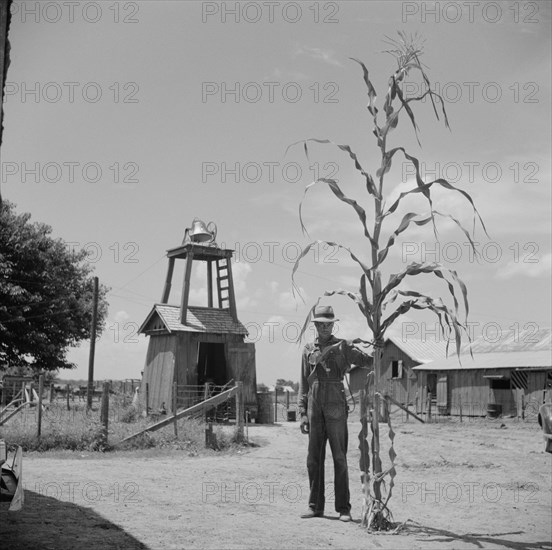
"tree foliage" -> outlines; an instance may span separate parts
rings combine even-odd
[[[299,383],[298,382],[294,382],[291,380],[281,379],[277,379],[275,385],[279,390],[283,387],[287,386],[293,388],[294,391],[297,392],[299,387]]]
[[[67,349],[90,337],[93,303],[93,284],[92,267],[86,260],[86,250],[70,250],[64,242],[51,236],[52,228],[44,223],[31,222],[29,213],[18,214],[13,203],[3,201],[0,207],[0,370],[30,367],[34,369],[52,371],[57,369],[75,367],[66,358]],[[106,287],[100,284],[97,323],[97,335],[101,334],[107,314]]]

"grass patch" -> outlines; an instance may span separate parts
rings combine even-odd
[[[99,403],[95,403],[92,409],[88,411],[84,402],[71,403],[69,411],[64,400],[47,404],[42,414],[41,436],[37,437],[38,413],[36,408],[25,409],[0,427],[0,436],[12,447],[20,445],[24,452],[70,451],[107,452],[113,450],[116,444],[117,450],[167,449],[187,451],[191,457],[205,452],[205,437],[206,423],[201,419],[187,418],[178,420],[176,437],[173,424],[153,432],[145,432],[122,445],[117,445],[120,441],[143,430],[152,424],[167,416],[155,416],[145,417],[140,409],[128,405],[128,400],[112,396],[109,409],[108,430],[107,435],[100,421]],[[237,441],[235,425],[213,425],[213,431],[216,437],[218,451],[230,451],[241,448],[249,443]]]

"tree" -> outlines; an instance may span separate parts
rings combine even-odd
[[[363,259],[349,248],[338,243],[326,241],[314,241],[305,247],[293,267],[292,280],[294,291],[299,291],[293,279],[301,261],[313,247],[323,243],[344,250],[361,269],[359,290],[355,292],[341,289],[326,291],[324,296],[343,295],[354,301],[365,318],[372,335],[374,370],[366,392],[370,399],[363,401],[361,410],[369,410],[369,414],[361,416],[361,429],[359,435],[361,456],[360,465],[363,493],[362,525],[369,530],[389,530],[392,516],[388,506],[394,484],[396,455],[393,446],[394,433],[390,426],[389,435],[391,443],[389,452],[391,466],[383,472],[380,455],[379,422],[381,387],[379,382],[382,364],[382,354],[386,331],[401,316],[412,309],[430,311],[437,315],[443,334],[452,335],[459,356],[463,332],[469,338],[467,321],[468,311],[467,289],[457,273],[436,262],[412,262],[399,272],[390,275],[387,283],[383,283],[382,271],[389,251],[399,236],[413,224],[420,226],[431,224],[437,241],[436,217],[444,217],[452,221],[465,234],[476,258],[478,254],[471,233],[454,217],[434,209],[431,191],[437,188],[458,193],[469,202],[473,211],[474,228],[477,217],[486,233],[483,222],[469,194],[441,178],[427,182],[421,177],[419,160],[400,146],[388,149],[387,140],[390,133],[397,127],[400,113],[404,110],[409,117],[419,144],[418,130],[411,104],[429,96],[436,118],[440,120],[436,102],[440,102],[445,125],[449,127],[443,100],[432,88],[420,60],[422,49],[417,43],[418,37],[408,38],[401,32],[397,40],[388,39],[393,49],[386,51],[396,58],[397,68],[390,78],[383,108],[386,117],[383,126],[379,124],[375,90],[366,67],[360,60],[352,59],[361,66],[369,100],[367,108],[372,118],[373,133],[380,151],[380,164],[375,174],[376,180],[362,166],[357,156],[348,145],[337,144],[326,139],[311,139],[301,142],[308,159],[308,143],[333,144],[348,155],[363,179],[374,208],[371,228],[366,210],[355,200],[345,195],[335,178],[320,178],[307,186],[304,194],[318,182],[326,184],[337,198],[353,208],[362,225],[363,234],[368,241],[369,261]],[[390,205],[385,204],[384,181],[398,152],[414,165],[416,176],[416,187],[403,193]],[[450,307],[441,299],[404,288],[405,279],[421,274],[433,275],[444,281],[454,305]],[[429,209],[426,213],[408,212],[381,245],[383,227],[402,202],[413,194],[420,194],[426,199]],[[403,89],[405,78],[411,72],[420,76],[427,91],[415,97],[406,98]],[[299,336],[301,340],[320,297],[309,313]],[[458,289],[462,296],[464,315],[460,320]],[[369,422],[372,430],[371,462],[368,435]],[[387,475],[390,479],[384,496],[382,486]],[[301,228],[306,232],[301,215],[301,200],[300,211]]]
[[[86,262],[86,250],[72,251],[62,240],[51,238],[52,228],[46,224],[30,222],[30,214],[17,214],[12,203],[5,201],[0,206],[0,370],[30,367],[34,370],[52,371],[62,368],[71,368],[75,366],[66,359],[67,348],[89,338],[92,318],[93,287],[92,266]],[[97,335],[101,334],[107,314],[106,287],[100,284],[98,306]]]
[[[275,386],[279,389],[280,389],[284,386],[292,387],[295,392],[299,391],[298,390],[299,384],[298,382],[294,382],[290,380],[281,379],[277,379]]]

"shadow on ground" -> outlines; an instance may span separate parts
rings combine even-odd
[[[411,522],[410,525],[405,526],[405,532],[414,535],[422,535],[425,541],[446,544],[461,542],[471,544],[476,548],[487,548],[495,545],[505,549],[520,550],[552,550],[552,541],[525,542],[508,539],[504,537],[514,537],[523,539],[527,532],[523,531],[500,532],[496,533],[470,533],[460,534],[447,530],[434,528]]]
[[[5,506],[0,507],[0,539],[2,548],[13,550],[66,550],[78,548],[97,549],[124,549],[149,550],[146,546],[119,527],[92,510],[69,502],[61,501],[26,489],[25,494],[25,505],[20,512],[8,512]]]

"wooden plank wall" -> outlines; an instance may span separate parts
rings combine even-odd
[[[489,380],[483,377],[491,371],[481,369],[460,369],[447,371],[448,380],[449,410],[451,415],[459,415],[461,406],[463,416],[486,416],[489,403],[502,403],[504,415],[520,415],[521,406],[518,402],[523,394],[527,415],[533,414],[536,418],[538,407],[543,401],[543,391],[545,380],[547,375],[546,371],[528,371],[528,390],[491,390]],[[411,391],[414,399],[417,390],[419,399],[419,411],[423,410],[423,405],[427,397],[426,379],[428,373],[433,371],[419,371],[416,387]],[[552,402],[552,391],[546,391],[545,400]],[[443,376],[446,372],[440,371],[434,371],[439,376]]]
[[[547,372],[545,371],[534,371],[528,373],[528,387],[525,393],[525,399],[526,403],[538,403],[539,405],[543,403],[543,393]],[[550,396],[550,392],[547,392],[549,398]],[[548,398],[547,401],[551,401]]]
[[[149,386],[148,397],[149,401],[148,405],[151,411],[155,412],[161,408],[163,403],[165,403],[165,408],[170,409],[172,401],[172,387],[174,374],[176,339],[174,335],[166,334],[151,336],[150,338],[140,393],[142,403],[145,404],[146,392],[146,382]]]
[[[487,379],[483,378],[483,371],[466,369],[466,370],[457,370],[449,372],[449,384],[451,391],[450,413],[456,415],[460,415],[460,406],[462,409],[462,414],[468,416],[482,416],[486,415],[489,398],[489,384]]]
[[[408,402],[413,403],[419,383],[418,382],[419,374],[411,370],[413,367],[419,365],[393,343],[388,341],[384,347],[382,359],[382,369],[381,373],[382,389],[388,393],[396,400],[402,403]],[[392,378],[392,372],[391,361],[403,360],[403,374],[402,378]]]
[[[236,342],[228,343],[226,347],[227,366],[230,377],[243,382],[244,396],[244,402],[247,407],[252,407],[257,408],[256,385],[256,366],[255,347],[253,343],[245,343],[240,341]]]

